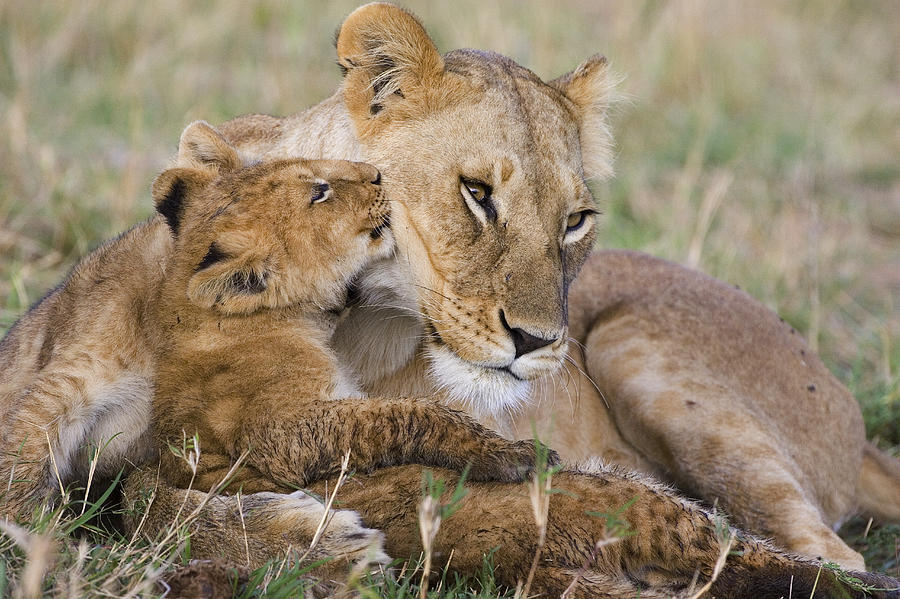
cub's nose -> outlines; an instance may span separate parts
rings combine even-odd
[[[363,162],[357,162],[353,164],[357,167],[358,179],[361,182],[368,182],[379,186],[381,182],[381,173],[374,165]]]
[[[516,359],[553,343],[557,341],[558,337],[548,338],[539,337],[531,334],[521,328],[511,327],[506,320],[503,310],[500,310],[500,317],[501,323],[510,335],[514,344]]]

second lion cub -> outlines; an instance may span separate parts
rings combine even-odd
[[[155,395],[153,401],[153,430],[160,445],[177,445],[197,434],[203,451],[196,472],[165,448],[160,453],[166,478],[177,486],[208,490],[220,482],[242,452],[250,454],[228,490],[283,491],[335,472],[349,449],[351,469],[364,470],[406,462],[461,469],[470,463],[474,480],[521,480],[534,465],[534,444],[505,440],[462,414],[427,399],[341,398],[352,387],[343,377],[328,342],[351,280],[371,260],[388,257],[393,250],[388,201],[380,188],[380,173],[369,164],[340,161],[283,160],[244,166],[236,151],[209,125],[197,121],[182,134],[177,167],[163,172],[153,184],[153,201],[173,232],[174,243],[150,318],[157,323]]]

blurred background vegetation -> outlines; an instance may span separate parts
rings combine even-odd
[[[594,189],[605,213],[600,246],[635,248],[700,268],[748,291],[797,327],[861,401],[870,435],[889,451],[900,446],[900,6],[895,1],[713,2],[530,0],[430,2],[411,0],[404,4],[418,14],[442,51],[465,46],[507,54],[545,79],[565,73],[593,52],[603,52],[624,78],[613,120],[618,146],[616,179]],[[339,83],[332,42],[335,30],[357,1],[265,1],[99,0],[65,1],[0,0],[0,333],[48,289],[80,257],[101,241],[150,214],[149,183],[174,152],[182,126],[199,117],[217,123],[246,112],[289,114],[327,97]],[[897,573],[898,529],[888,526],[857,540],[874,567]],[[851,525],[848,535],[861,537],[865,522]]]

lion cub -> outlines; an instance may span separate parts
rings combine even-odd
[[[179,161],[190,166],[165,170],[153,184],[153,201],[173,232],[174,243],[152,312],[160,336],[156,344],[156,383],[151,421],[159,443],[179,446],[196,433],[203,449],[196,473],[169,451],[160,451],[166,476],[173,484],[206,490],[219,483],[239,456],[248,450],[248,458],[229,488],[253,492],[298,487],[336,471],[348,449],[351,468],[361,470],[402,463],[418,463],[460,470],[470,463],[473,480],[521,480],[534,463],[533,443],[507,441],[462,414],[429,400],[368,398],[339,400],[350,388],[328,344],[351,279],[372,260],[389,257],[393,250],[388,203],[380,186],[380,173],[369,164],[340,161],[283,160],[243,166],[237,153],[211,126],[196,122],[183,133]]]

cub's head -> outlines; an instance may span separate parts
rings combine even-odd
[[[389,224],[389,205],[380,186],[380,172],[372,165],[342,161],[310,160],[285,160],[243,165],[236,151],[208,123],[196,122],[187,127],[181,137],[177,166],[161,173],[153,183],[152,192],[157,211],[164,216],[175,238],[173,284],[186,286],[187,298],[194,304],[226,314],[246,314],[260,309],[304,305],[314,311],[342,307],[349,282],[371,259],[386,257],[394,249]]]
[[[341,93],[367,158],[383,171],[385,188],[394,205],[393,220],[398,245],[396,267],[405,269],[406,298],[420,313],[432,375],[450,394],[484,412],[498,412],[525,398],[531,380],[558,369],[567,347],[567,291],[594,243],[597,208],[586,181],[611,175],[611,140],[607,127],[607,106],[612,83],[605,59],[596,55],[568,74],[547,83],[511,60],[490,52],[459,50],[440,55],[419,22],[407,12],[391,4],[375,3],[358,8],[344,21],[337,38],[338,61],[345,73]]]

